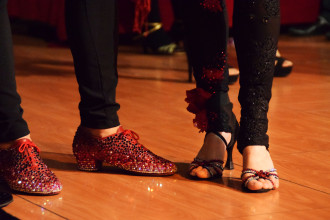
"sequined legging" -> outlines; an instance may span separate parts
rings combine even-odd
[[[235,0],[234,7],[233,27],[236,50],[240,73],[240,90],[238,99],[241,105],[241,111],[240,130],[238,140],[238,148],[241,153],[246,146],[253,145],[261,145],[269,147],[269,138],[267,134],[268,126],[268,120],[267,115],[271,92],[280,21],[279,10],[279,0]],[[225,131],[232,132],[233,116],[232,109],[232,105],[228,97],[228,71],[226,59],[227,48],[228,30],[227,12],[224,0],[190,0],[185,2],[184,13],[186,33],[186,37],[185,41],[187,46],[188,57],[194,71],[197,87],[213,94],[211,98],[212,102],[207,107],[207,112],[217,112],[219,117],[212,117],[208,113],[208,130]]]

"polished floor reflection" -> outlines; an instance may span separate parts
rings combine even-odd
[[[330,43],[320,37],[300,38],[280,37],[280,52],[294,62],[294,72],[286,78],[275,78],[270,111],[270,149],[281,179],[281,189],[264,194],[250,194],[242,192],[240,178],[242,163],[241,157],[235,149],[234,156],[235,170],[225,172],[223,178],[210,181],[193,181],[186,175],[189,163],[197,153],[203,140],[203,135],[191,125],[193,116],[186,111],[185,91],[194,88],[194,84],[187,83],[188,75],[185,55],[181,53],[171,56],[153,56],[140,54],[140,49],[121,47],[119,57],[119,69],[118,102],[122,105],[119,113],[122,125],[139,133],[142,143],[156,153],[177,163],[179,171],[176,175],[168,177],[155,177],[133,176],[106,166],[100,173],[77,171],[71,148],[74,133],[79,123],[79,114],[77,108],[79,99],[70,52],[67,48],[53,48],[39,40],[15,35],[15,52],[18,89],[22,97],[22,104],[25,111],[24,117],[29,123],[33,140],[40,148],[43,159],[58,176],[64,185],[62,193],[55,196],[34,196],[15,194],[13,203],[3,209],[1,214],[7,214],[22,219],[205,219],[326,219],[330,219],[330,159]],[[240,109],[237,99],[239,86],[237,81],[230,89],[230,96],[234,106],[234,112],[239,115]],[[234,49],[230,48],[230,62],[236,66]],[[2,184],[2,189],[8,189]]]

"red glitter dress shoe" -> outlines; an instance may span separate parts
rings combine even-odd
[[[161,157],[156,155],[138,142],[139,136],[134,132],[130,130],[124,130],[121,126],[115,134],[102,138],[93,136],[81,127],[79,127],[73,141],[73,152],[78,164],[78,169],[86,171],[97,171],[102,167],[102,163],[104,162],[110,165],[136,174],[151,175],[156,175],[160,176],[165,175],[173,175],[177,170],[176,165],[173,163]]]
[[[61,184],[53,172],[48,169],[41,159],[39,155],[40,150],[35,144],[28,139],[18,139],[9,149],[0,150],[0,176],[5,180],[12,190],[25,193],[43,195],[50,195],[57,194],[63,189]]]

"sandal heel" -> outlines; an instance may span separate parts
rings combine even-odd
[[[224,168],[228,170],[232,170],[234,169],[234,165],[232,157],[233,147],[232,145],[231,147],[227,148],[227,158],[226,163]]]
[[[233,170],[234,169],[234,165],[232,157],[232,154],[235,143],[236,142],[239,131],[239,125],[237,121],[235,121],[235,126],[231,142],[230,141],[229,145],[226,150],[227,150],[227,160],[224,168],[229,170]]]
[[[78,156],[76,157],[77,163],[77,165],[79,170],[88,171],[98,171],[102,166],[102,162],[93,158],[88,157],[84,157]]]

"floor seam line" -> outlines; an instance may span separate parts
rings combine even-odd
[[[49,209],[45,207],[43,207],[43,206],[33,202],[28,199],[25,198],[20,195],[16,195],[18,194],[14,195],[34,205],[44,209],[55,215],[67,220],[70,218],[67,218]]]

